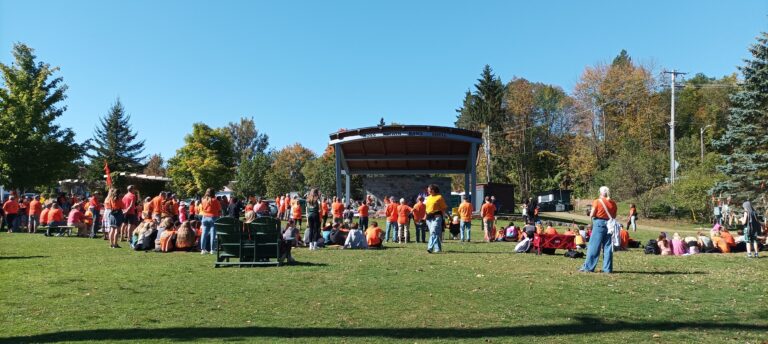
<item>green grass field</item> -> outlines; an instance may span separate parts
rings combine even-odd
[[[478,342],[617,343],[651,342],[758,343],[768,341],[768,258],[746,260],[743,254],[713,254],[684,257],[645,256],[640,249],[615,254],[615,275],[576,273],[583,259],[511,253],[514,243],[444,243],[445,253],[428,255],[423,244],[393,245],[378,251],[327,249],[318,251],[296,250],[294,256],[303,264],[298,266],[213,269],[213,256],[194,253],[148,253],[109,248],[104,240],[1,233],[0,246],[0,343],[101,342],[304,342]],[[638,233],[643,242],[656,234],[651,231]],[[474,239],[482,239],[475,224]]]

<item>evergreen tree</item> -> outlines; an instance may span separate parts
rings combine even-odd
[[[89,151],[87,155],[91,162],[91,171],[95,177],[103,175],[104,163],[108,163],[111,171],[120,172],[140,172],[144,167],[143,160],[147,157],[142,154],[144,150],[144,141],[136,141],[137,134],[132,129],[130,123],[130,116],[126,113],[122,104],[118,98],[104,117],[100,119],[100,125],[95,130],[93,140],[89,144]]]
[[[631,66],[632,64],[632,60],[625,49],[622,49],[620,53],[614,59],[612,63],[613,66]]]
[[[145,174],[155,176],[165,176],[166,173],[165,162],[161,155],[157,154],[153,154],[150,158],[143,172]]]
[[[757,200],[765,191],[764,186],[768,178],[768,136],[764,133],[768,125],[768,33],[763,33],[757,39],[757,43],[752,45],[749,50],[752,55],[752,59],[745,60],[745,66],[739,67],[744,77],[744,88],[731,96],[732,105],[728,119],[727,127],[722,137],[714,142],[715,146],[721,153],[724,163],[717,168],[725,175],[725,180],[716,184],[714,192],[724,192],[735,197],[740,200]]]
[[[55,125],[55,120],[63,114],[67,107],[58,104],[66,98],[67,86],[63,84],[63,78],[52,75],[60,69],[35,60],[34,50],[21,43],[16,43],[13,48],[14,62],[10,65],[0,64],[0,75],[3,79],[0,83],[0,185],[24,191],[33,187],[50,185],[59,178],[76,176],[77,170],[76,164],[83,153],[83,147],[75,142],[73,130]]]

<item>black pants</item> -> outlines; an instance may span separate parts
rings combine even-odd
[[[359,223],[360,227],[359,228],[364,231],[368,228],[368,217],[360,217]]]
[[[308,226],[309,230],[308,241],[311,242],[317,242],[320,237],[320,219],[318,214],[309,214],[307,217]]]

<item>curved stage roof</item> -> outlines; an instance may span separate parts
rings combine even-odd
[[[447,127],[416,125],[389,125],[346,130],[331,134],[329,143],[336,148],[337,167],[344,175],[359,174],[382,174],[397,175],[446,173],[451,174],[469,174],[474,171],[477,151],[482,141],[482,134],[476,131]]]

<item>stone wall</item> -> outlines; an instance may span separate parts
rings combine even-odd
[[[377,205],[381,205],[383,197],[395,196],[398,202],[400,198],[405,198],[408,204],[414,204],[418,195],[426,195],[428,185],[435,184],[440,188],[441,194],[447,197],[451,192],[451,178],[445,177],[413,176],[380,176],[376,177],[363,177],[363,186],[367,195],[371,195],[376,200]]]

